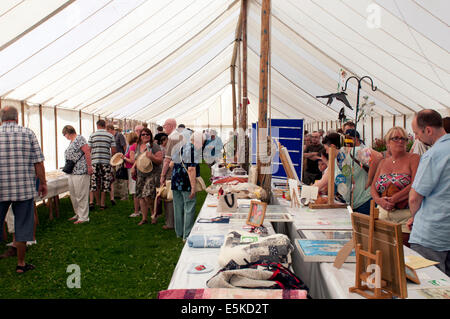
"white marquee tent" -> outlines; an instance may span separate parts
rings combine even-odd
[[[153,127],[170,117],[195,128],[216,127],[224,136],[232,127],[232,67],[240,74],[242,63],[242,42],[239,33],[241,0],[1,0],[0,8],[0,106],[15,105],[21,112],[20,122],[34,130],[44,150],[47,171],[62,166],[64,150],[68,142],[60,135],[64,125],[71,124],[87,137],[94,129],[94,123],[99,117],[117,121],[130,127],[137,121],[146,121]],[[339,110],[343,105],[336,100],[330,105],[315,96],[337,92],[341,70],[358,77],[369,75],[378,89],[373,93],[368,82],[363,83],[361,95],[366,95],[375,103],[372,116],[365,119],[361,130],[368,144],[376,137],[381,137],[393,124],[409,129],[413,113],[426,108],[437,109],[444,117],[450,114],[450,34],[449,30],[450,4],[449,0],[272,0],[270,36],[271,40],[269,112],[272,118],[304,118],[308,129],[336,129]],[[257,121],[258,110],[261,21],[261,0],[248,0],[247,26],[249,123]],[[349,81],[348,99],[353,106],[356,100],[356,82]],[[236,44],[239,58],[232,63]],[[235,84],[242,84],[237,76]]]

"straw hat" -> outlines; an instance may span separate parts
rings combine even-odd
[[[148,173],[151,172],[153,168],[153,164],[151,160],[145,155],[147,153],[142,153],[136,160],[136,166],[138,170],[144,173]]]
[[[115,153],[110,160],[111,167],[112,166],[117,166],[123,164],[124,161],[122,157],[123,155],[122,153],[118,152],[119,153]]]

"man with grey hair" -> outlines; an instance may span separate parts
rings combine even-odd
[[[0,156],[0,240],[3,238],[2,234],[5,217],[9,207],[11,206],[14,214],[15,230],[15,235],[14,246],[17,250],[17,256],[18,262],[16,268],[16,273],[23,273],[35,268],[35,266],[25,262],[26,244],[27,241],[33,241],[34,225],[34,200],[36,196],[36,175],[39,180],[39,185],[37,191],[41,197],[47,196],[47,185],[45,175],[44,160],[44,156],[40,147],[37,139],[33,131],[27,128],[18,125],[18,114],[17,109],[11,106],[7,106],[0,110],[0,116],[2,124],[0,127]]]

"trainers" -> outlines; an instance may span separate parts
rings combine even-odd
[[[26,245],[29,246],[37,244],[37,240],[33,240],[35,241],[27,241]]]
[[[14,243],[15,242],[11,242],[5,245],[8,247],[13,247]]]
[[[130,215],[128,216],[131,217],[138,217],[142,214],[140,212],[136,213],[137,212],[133,213]]]

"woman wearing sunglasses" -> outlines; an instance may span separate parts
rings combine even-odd
[[[390,150],[391,156],[384,159],[379,163],[372,185],[371,190],[372,197],[380,210],[379,218],[402,224],[404,244],[406,244],[409,237],[410,230],[405,224],[411,216],[408,205],[408,197],[418,166],[420,159],[419,155],[411,153],[407,153],[406,146],[408,140],[407,133],[402,127],[392,127],[385,136],[386,143]]]
[[[147,156],[152,161],[153,169],[149,172],[143,172],[138,169],[136,161],[131,170],[131,174],[136,176],[136,196],[139,200],[142,215],[142,219],[138,225],[148,224],[148,210],[153,208],[156,195],[156,188],[159,187],[163,156],[160,146],[156,143],[154,143],[153,136],[149,128],[144,128],[141,132],[137,142],[135,158],[139,158],[139,156]]]

